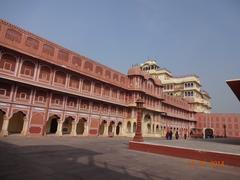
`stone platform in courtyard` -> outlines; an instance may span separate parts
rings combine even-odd
[[[194,159],[207,162],[212,162],[225,164],[237,166],[240,166],[240,139],[220,139],[198,140],[194,139],[182,140],[184,139],[177,140],[155,139],[149,138],[145,138],[145,142],[136,142],[130,141],[129,145],[129,149],[147,152],[153,153],[173,156],[185,158]]]

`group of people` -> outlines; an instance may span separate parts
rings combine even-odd
[[[172,140],[173,133],[171,129],[170,131],[167,131],[166,136],[167,141],[168,140]],[[175,139],[178,140],[179,138],[179,134],[177,130],[175,134]],[[184,139],[188,138],[187,137],[187,135],[185,132],[184,134]]]

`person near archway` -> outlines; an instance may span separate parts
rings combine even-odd
[[[179,137],[178,130],[177,132],[176,130],[175,137],[178,141]]]

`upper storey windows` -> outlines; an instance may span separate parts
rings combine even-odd
[[[6,32],[5,37],[7,39],[14,42],[20,43],[22,38],[22,34],[21,33],[17,31],[12,29],[8,29]]]
[[[50,81],[51,71],[51,69],[47,66],[41,66],[39,75],[39,79],[45,81]]]
[[[73,76],[70,77],[70,80],[69,85],[71,88],[78,89],[79,87],[79,78],[78,77],[73,75]]]
[[[16,63],[17,62],[15,57],[11,55],[7,54],[3,54],[5,55],[2,55],[0,62],[0,69],[2,69],[8,71],[13,72],[15,71]]]
[[[74,56],[73,55],[72,62],[72,66],[73,64],[76,68],[80,69],[82,65],[82,61],[81,58]]]
[[[30,37],[27,37],[27,39],[25,43],[26,46],[36,50],[39,48],[39,41],[34,39]]]
[[[167,84],[165,85],[164,86],[164,90],[173,90],[174,89],[174,85],[172,84]]]
[[[184,96],[194,96],[194,92],[192,91],[185,91],[184,94]]]
[[[114,73],[113,76],[113,80],[115,81],[119,81],[119,76],[118,75]]]
[[[62,50],[59,50],[58,55],[58,59],[66,62],[68,61],[69,55],[68,53]]]
[[[42,52],[47,55],[52,56],[54,55],[54,48],[52,46],[45,44],[43,46]]]
[[[187,82],[189,83],[185,83],[184,86],[185,88],[189,88],[194,87],[194,83],[192,82]]]
[[[90,92],[91,90],[91,82],[90,81],[85,79],[86,80],[83,80],[82,90],[85,92]]]
[[[24,61],[22,65],[20,73],[25,76],[31,77],[35,76],[34,75],[35,64],[33,62],[29,61]]]
[[[66,74],[64,72],[60,71],[56,71],[55,76],[54,82],[61,85],[65,85],[66,81]]]
[[[111,79],[111,72],[109,70],[105,70],[105,78],[110,79]]]
[[[84,65],[84,69],[87,71],[93,71],[93,64],[90,62],[86,61]]]
[[[99,66],[96,66],[95,72],[97,75],[101,75],[102,77],[103,72],[103,68]]]

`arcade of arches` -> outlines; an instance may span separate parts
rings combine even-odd
[[[142,125],[142,132],[144,136],[149,137],[165,137],[166,133],[171,130],[173,133],[174,134],[178,131],[180,137],[184,137],[184,134],[188,134],[188,129],[180,126],[176,126],[169,124],[165,124],[161,122],[154,122],[152,117],[150,114],[146,114],[143,116]],[[127,120],[125,131],[127,135],[133,136],[136,131],[136,122],[134,121],[129,120],[128,122]]]
[[[45,127],[44,134],[49,135],[65,135],[76,136],[78,135],[83,136],[87,136],[89,133],[89,121],[85,118],[76,119],[71,116],[67,116],[62,120],[59,115],[55,114],[50,116],[46,122]],[[113,121],[102,120],[99,125],[98,130],[98,136],[116,136],[123,135],[132,136],[136,132],[136,128],[137,124],[136,121],[127,121],[125,125],[125,130],[124,130],[122,121],[117,122]],[[148,137],[153,135],[158,137],[165,136],[167,130],[171,129],[174,134],[177,130],[180,136],[184,134],[187,130],[187,129],[163,125],[160,123],[154,122],[150,114],[146,114],[143,118],[142,129],[144,136]],[[8,120],[7,129],[8,134],[18,134],[25,135],[27,130],[23,130],[28,126],[28,123],[25,112],[19,111],[13,114]],[[0,128],[3,129],[5,116],[5,112],[0,109]],[[206,133],[210,134],[210,131]]]

